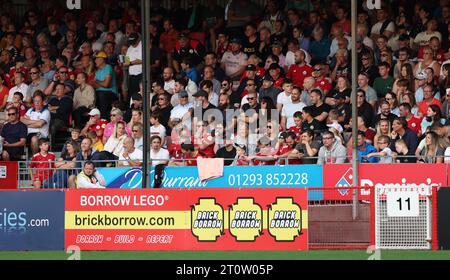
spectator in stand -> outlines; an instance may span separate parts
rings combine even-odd
[[[221,68],[225,71],[225,75],[232,79],[234,82],[240,79],[246,68],[247,62],[247,55],[241,50],[242,46],[242,41],[238,38],[233,38],[230,42],[231,49],[223,54],[221,62]]]
[[[7,102],[12,102],[13,96],[15,92],[21,92],[25,99],[26,104],[30,104],[32,96],[27,96],[28,86],[25,82],[24,75],[22,72],[16,72],[14,75],[14,82],[15,86],[12,87],[9,91]]]
[[[377,21],[371,30],[371,36],[373,40],[376,40],[382,35],[389,39],[394,33],[395,31],[395,25],[393,21],[389,18],[389,14],[385,8],[381,8],[381,9],[376,10],[376,17]]]
[[[68,177],[71,175],[76,175],[75,164],[76,155],[79,151],[79,147],[76,141],[68,140],[65,144],[66,149],[66,153],[56,160],[53,166],[57,169],[53,176],[44,182],[43,189],[54,188],[62,189],[68,187]]]
[[[280,126],[281,124],[281,130],[286,130],[295,125],[294,118],[295,113],[299,111],[301,112],[306,105],[300,100],[301,90],[298,86],[294,86],[292,90],[292,92],[290,96],[291,98],[291,103],[287,103],[283,108],[281,113],[281,117],[282,115]]]
[[[390,69],[391,68],[388,62],[380,62],[378,65],[379,73],[380,77],[376,78],[374,82],[373,87],[377,93],[378,98],[384,98],[387,92],[392,90],[394,79],[389,75]]]
[[[132,116],[132,112],[134,109],[143,111],[142,110],[143,106],[143,102],[142,95],[138,93],[133,95],[132,94],[131,100],[132,98],[132,102],[130,107],[128,107],[125,113],[123,118],[127,123],[130,122]]]
[[[397,99],[395,94],[389,91],[390,92],[387,92],[385,96],[385,100],[389,103],[390,107],[390,109],[391,113],[397,116],[399,116],[398,100]]]
[[[28,127],[27,144],[29,144],[31,149],[32,154],[37,153],[39,148],[39,139],[46,138],[49,136],[50,112],[47,107],[44,106],[44,99],[45,97],[42,91],[38,91],[34,93],[33,102],[34,107],[29,109],[23,117],[21,117],[21,121]]]
[[[95,91],[93,87],[87,83],[87,73],[81,72],[77,74],[76,83],[78,84],[78,88],[75,91],[73,99],[73,109],[72,116],[76,127],[84,127],[84,126],[88,120],[88,114],[91,109],[95,107]]]
[[[14,107],[18,109],[19,115],[20,117],[24,116],[27,111],[26,107],[23,101],[23,96],[21,92],[15,92],[13,96],[13,100],[12,102],[7,104],[6,109],[9,109],[10,107]]]
[[[92,148],[99,152],[102,152],[104,149],[104,145],[100,137],[98,137],[96,131],[89,131],[87,137],[91,139],[92,143]]]
[[[1,132],[1,136],[3,137],[3,150],[0,158],[4,161],[8,161],[19,160],[23,154],[27,136],[27,126],[20,121],[19,110],[15,107],[9,107],[6,111],[7,117],[7,121],[4,125]]]
[[[51,82],[47,87],[44,92],[47,96],[55,95],[56,91],[56,85],[61,83],[65,85],[64,93],[72,96],[74,91],[75,87],[74,81],[69,78],[69,71],[68,67],[64,66],[62,66],[58,68],[58,72],[54,75]]]
[[[304,50],[298,50],[294,53],[295,57],[295,64],[291,65],[286,76],[286,77],[291,79],[293,81],[294,85],[301,87],[303,86],[303,80],[307,77],[313,76],[312,75],[313,69],[310,65],[306,63],[305,59],[306,55]]]
[[[110,116],[111,122],[110,122],[105,126],[102,137],[100,138],[104,145],[113,133],[115,127],[117,123],[123,121],[123,113],[120,109],[114,108],[111,111]],[[131,135],[131,127],[127,126],[126,127],[126,131],[128,135]]]
[[[0,112],[3,112],[6,107],[8,103],[8,99],[9,89],[4,83],[4,80],[1,74],[0,75]]]
[[[419,143],[418,142],[418,138],[416,134],[407,127],[407,122],[405,118],[398,117],[396,118],[395,118],[392,125],[391,140],[391,144],[390,146],[391,150],[395,148],[395,142],[399,139],[400,139],[404,140],[408,148],[408,155],[409,155],[413,156]]]
[[[376,115],[373,123],[372,126],[375,127],[381,119],[387,119],[391,122],[389,123],[393,123],[393,120],[398,117],[398,116],[392,113],[391,112],[391,107],[388,101],[382,101],[380,107],[380,113],[377,115]]]
[[[50,146],[48,138],[39,139],[39,153],[33,155],[31,162],[29,166],[31,169],[36,168],[36,169],[32,176],[32,183],[33,187],[37,188],[41,188],[46,180],[50,178],[53,174],[54,162],[56,158],[54,154],[49,151]]]
[[[410,104],[408,103],[404,103],[400,104],[399,109],[400,117],[404,117],[406,120],[408,124],[408,128],[410,129],[419,136],[421,135],[423,130],[421,128],[421,120],[413,115],[411,111],[412,109]]]
[[[48,109],[51,115],[50,129],[50,133],[51,139],[55,139],[56,134],[63,129],[67,130],[70,125],[70,119],[72,111],[73,105],[73,99],[65,94],[65,85],[61,83],[56,85],[55,90],[56,88],[55,96],[51,98],[48,102]]]
[[[427,128],[430,127],[435,123],[439,123],[445,124],[446,121],[442,116],[441,110],[438,105],[433,104],[428,107],[426,116],[422,119],[421,126],[421,131],[427,131]]]
[[[233,145],[233,141],[230,139],[225,139],[224,146],[217,150],[216,155],[215,153],[215,158],[224,158],[224,165],[227,166],[233,165],[232,164],[237,155],[237,148]]]
[[[182,143],[181,146],[182,157],[182,161],[180,160],[176,160],[172,159],[169,163],[168,165],[171,166],[196,166],[197,164],[197,160],[195,160],[199,157],[203,157],[203,156],[196,148],[195,150],[194,144],[188,143]]]
[[[429,85],[426,85],[423,90],[424,90],[424,100],[418,103],[419,112],[418,112],[420,117],[426,117],[427,115],[428,110],[429,106],[434,105],[436,105],[440,108],[438,109],[442,108],[442,104],[439,100],[435,98],[435,92],[433,86]]]
[[[366,133],[362,131],[358,131],[358,135],[357,138],[358,144],[357,142],[358,147],[357,151],[359,162],[364,163],[375,163],[379,160],[375,157],[366,157],[366,155],[371,154],[376,152],[376,151],[375,147],[370,144],[366,141]]]
[[[346,150],[344,146],[337,141],[333,133],[329,131],[324,131],[322,135],[323,146],[319,149],[317,164],[323,164],[344,163],[346,160]]]
[[[81,135],[83,136],[87,136],[88,131],[96,131],[99,137],[103,137],[104,130],[106,126],[109,122],[104,119],[101,119],[99,109],[95,108],[88,113],[89,117],[90,117],[89,120],[81,131]]]
[[[205,54],[205,49],[203,45],[197,40],[191,39],[189,38],[189,34],[185,32],[181,32],[178,37],[178,41],[175,46],[172,57],[173,59],[173,67],[178,74],[182,70],[180,65],[183,58],[190,57],[193,66],[195,67],[202,62],[203,58]]]
[[[120,155],[123,148],[123,144],[128,135],[127,136],[126,130],[126,126],[125,122],[121,121],[116,123],[113,133],[108,139],[104,146],[104,151],[106,151],[114,155],[115,157],[119,158]]]
[[[96,106],[100,111],[101,117],[105,119],[109,119],[109,113],[112,107],[111,104],[116,98],[117,91],[115,73],[110,65],[106,63],[107,56],[105,52],[101,51],[96,54],[95,58],[96,70],[95,80],[93,86],[96,90]]]
[[[375,158],[375,162],[386,164],[388,164],[393,163],[392,152],[392,151],[389,147],[390,143],[390,139],[389,136],[383,135],[381,135],[378,139],[378,140],[377,144],[378,148],[377,152],[373,152],[366,155],[366,158],[370,159]]]
[[[419,159],[418,160],[419,163],[443,163],[444,161],[444,154],[445,150],[439,145],[439,139],[438,141],[439,136],[434,132],[429,130],[426,134],[425,141],[425,145],[424,149],[421,150]]]
[[[101,188],[105,188],[106,186],[106,181],[101,173],[100,173],[96,170],[94,162],[93,162],[89,160],[84,163],[84,165],[83,169],[76,177],[76,188],[83,189],[87,188],[90,189]]]
[[[48,84],[48,80],[44,79],[41,75],[41,71],[40,71],[39,67],[31,67],[29,73],[31,78],[31,82],[29,85],[26,93],[25,96],[33,96],[33,95],[36,90],[40,90],[43,91],[47,88]]]
[[[369,85],[369,79],[368,73],[364,72],[360,72],[358,76],[358,83],[359,89],[360,89],[364,90],[366,98],[366,101],[375,108],[375,106],[378,100],[376,91]]]
[[[139,33],[134,32],[129,35],[128,40],[129,48],[128,48],[125,61],[124,66],[128,67],[129,75],[129,79],[128,92],[129,96],[139,92],[139,85],[142,81],[142,44]],[[127,95],[124,101],[128,103],[129,99]]]
[[[380,121],[376,127],[376,134],[374,137],[373,144],[374,142],[374,147],[378,149],[380,147],[378,146],[379,138],[382,136],[386,136],[390,138],[391,132],[391,125],[387,119],[382,119],[384,120],[380,120]]]
[[[372,87],[373,87],[374,81],[378,76],[379,78],[379,73],[378,69],[375,65],[374,62],[374,58],[372,53],[362,53],[361,56],[361,61],[360,72],[362,73],[366,73],[368,78],[369,78],[369,82],[368,84]]]
[[[395,152],[396,150],[395,157],[395,161],[398,163],[414,163],[417,161],[416,157],[411,156],[409,151],[407,143],[402,139],[400,139],[395,142]]]
[[[135,148],[139,149],[139,150],[143,151],[143,127],[142,123],[135,123],[132,128],[132,136],[134,140],[134,144]]]
[[[135,143],[133,138],[131,136],[127,136],[124,140],[123,143],[123,147],[122,151],[119,156],[119,160],[118,165],[120,167],[124,166],[137,167],[142,166],[143,154],[143,152],[135,147]],[[152,166],[158,164],[158,161],[154,161],[152,160]],[[164,159],[165,158],[153,157],[151,156],[152,159]],[[152,145],[153,148],[156,144],[151,141]],[[168,161],[168,155],[168,151],[166,157]]]

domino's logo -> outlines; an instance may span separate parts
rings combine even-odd
[[[353,171],[352,168],[349,168],[345,173],[339,180],[336,184],[335,186],[339,188],[338,190],[342,197],[348,194],[349,190],[350,189],[345,189],[342,187],[350,187],[352,186],[353,178],[353,174],[352,176]]]

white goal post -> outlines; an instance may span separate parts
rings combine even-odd
[[[374,199],[375,215],[375,245],[377,249],[432,249],[432,220],[433,216],[432,205],[432,187],[421,185],[416,187],[375,186],[375,195]]]

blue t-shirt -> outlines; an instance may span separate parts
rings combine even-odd
[[[101,70],[100,67],[99,70],[98,68],[95,74],[95,79],[99,81],[103,81],[107,78],[105,77],[109,75],[111,76],[111,86],[108,88],[100,87],[96,89],[99,91],[111,91],[116,94],[117,92],[116,80],[115,73],[112,67],[108,64],[103,68]]]
[[[18,142],[22,138],[26,139],[27,135],[27,126],[23,123],[19,121],[19,122],[15,124],[7,123],[4,125],[2,130],[1,135],[4,139],[6,141],[11,144]],[[13,157],[22,155],[24,151],[24,147],[11,147],[5,148],[7,147],[3,148]]]
[[[378,162],[379,158],[377,157],[366,158],[365,156],[370,153],[378,152],[377,151],[375,148],[375,147],[368,143],[365,143],[365,148],[366,149],[362,150],[358,146],[357,153],[361,163],[374,163]]]

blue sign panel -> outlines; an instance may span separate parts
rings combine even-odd
[[[199,179],[197,167],[166,167],[163,176],[162,188],[262,188],[291,187],[295,188],[312,187],[323,187],[322,165],[291,165],[289,166],[228,166],[224,167],[224,173],[222,177],[209,180],[203,182]],[[98,170],[106,179],[108,188],[141,188],[142,180],[142,173],[140,168],[99,168]],[[322,191],[311,191],[309,195],[309,199],[322,199]],[[154,172],[153,168],[150,172],[151,187],[153,187],[153,178]]]
[[[64,250],[64,223],[65,195],[64,191],[52,191],[0,191],[0,250]]]

